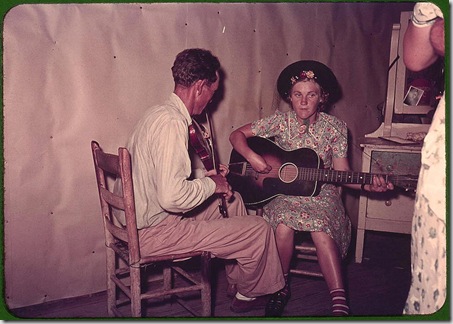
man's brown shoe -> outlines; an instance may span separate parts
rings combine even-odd
[[[238,299],[235,296],[230,306],[230,308],[233,312],[238,313],[248,312],[252,310],[259,309],[263,309],[267,302],[268,298],[268,296],[260,296],[251,301],[247,301]]]

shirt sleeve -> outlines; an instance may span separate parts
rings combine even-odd
[[[254,121],[251,125],[252,131],[254,135],[266,138],[276,136],[281,133],[286,129],[286,125],[284,123],[284,114],[278,111],[270,116]]]

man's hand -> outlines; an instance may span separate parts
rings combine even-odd
[[[220,194],[222,194],[228,201],[233,195],[232,188],[224,176],[220,174],[216,174],[214,175],[208,176],[215,182],[216,186],[215,193]]]
[[[205,175],[205,176],[210,177],[214,175],[220,174],[221,175],[225,177],[229,174],[229,169],[226,165],[220,164],[218,170],[219,168],[218,172],[214,169],[206,172]]]

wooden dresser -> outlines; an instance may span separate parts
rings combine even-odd
[[[401,188],[397,188],[394,190],[383,193],[378,193],[362,192],[359,203],[359,209],[355,258],[355,262],[362,263],[365,238],[365,231],[369,230],[410,234],[414,205],[415,191]],[[362,172],[373,173],[409,174],[418,175],[421,163],[421,144],[407,145],[394,144],[386,140],[375,138],[366,138],[361,145],[363,149],[362,162]]]

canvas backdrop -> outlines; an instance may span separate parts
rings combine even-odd
[[[345,95],[329,112],[347,122],[350,134],[350,161],[355,170],[361,169],[360,137],[375,130],[380,124],[380,114],[376,106],[385,101],[387,73],[392,24],[399,21],[400,12],[411,10],[413,3],[137,3],[133,4],[26,4],[11,8],[4,17],[3,35],[4,163],[4,232],[5,300],[11,309],[105,290],[105,256],[102,222],[90,147],[90,140],[97,140],[105,151],[114,152],[126,143],[129,133],[147,108],[166,99],[173,90],[173,83],[170,69],[177,53],[186,48],[199,47],[211,50],[220,60],[225,74],[221,99],[210,114],[219,161],[227,164],[231,148],[228,137],[232,130],[250,121],[272,114],[279,105],[275,92],[275,83],[279,73],[288,64],[301,59],[313,59],[323,62],[335,72]],[[358,198],[357,193],[345,192],[345,200],[352,223],[356,225]]]

